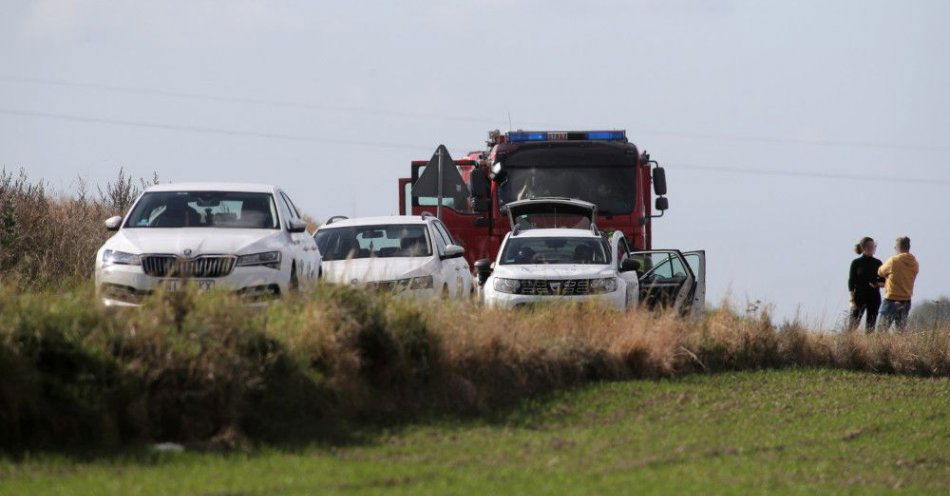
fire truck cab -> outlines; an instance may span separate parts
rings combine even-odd
[[[512,131],[505,133],[490,131],[487,150],[469,153],[464,159],[451,161],[444,155],[438,156],[455,166],[447,170],[445,163],[432,160],[411,162],[411,177],[399,179],[400,214],[437,213],[439,200],[431,186],[436,181],[418,181],[428,168],[439,162],[439,183],[444,184],[443,176],[450,175],[456,180],[453,187],[441,187],[442,220],[454,237],[464,245],[466,258],[480,271],[496,259],[501,243],[522,217],[541,227],[591,228],[580,224],[596,222],[596,227],[616,247],[615,260],[634,259],[639,266],[640,302],[649,306],[672,304],[684,311],[702,311],[705,298],[705,255],[704,251],[652,250],[652,220],[663,215],[668,206],[665,170],[628,140],[624,130],[590,131]],[[431,187],[413,188],[424,182]],[[545,202],[525,201],[546,198]]]
[[[502,239],[510,229],[504,210],[507,205],[520,200],[544,197],[564,197],[592,202],[597,208],[599,228],[605,232],[621,231],[636,250],[648,250],[652,247],[651,230],[652,219],[660,216],[668,207],[664,169],[627,139],[625,130],[607,131],[533,131],[489,132],[488,150],[469,153],[464,159],[452,161],[469,191],[448,191],[443,196],[442,220],[455,236],[464,243],[469,261],[495,257]],[[424,212],[436,213],[438,199],[433,195],[412,195],[412,188],[431,161],[412,161],[410,177],[399,180],[400,213],[418,215]]]

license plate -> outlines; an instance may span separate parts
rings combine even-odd
[[[178,279],[165,279],[158,282],[166,291],[176,292],[181,290],[186,283],[192,283],[200,290],[205,291],[213,289],[215,281],[213,280],[195,279],[186,281]]]

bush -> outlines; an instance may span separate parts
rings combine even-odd
[[[109,235],[102,223],[107,217],[124,214],[143,188],[157,182],[157,175],[149,181],[139,180],[139,187],[121,168],[115,181],[108,183],[105,189],[99,188],[97,198],[90,195],[84,182],[80,180],[77,190],[71,197],[53,194],[44,182],[31,182],[22,169],[17,175],[5,170],[0,171],[0,276],[5,282],[28,288],[69,287],[92,276],[95,253]]]

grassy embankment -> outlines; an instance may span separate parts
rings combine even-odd
[[[162,454],[137,452],[106,459],[83,460],[45,455],[16,463],[0,462],[0,494],[61,495],[264,494],[672,494],[681,493],[724,494],[842,494],[871,493],[946,494],[950,485],[950,460],[945,449],[950,438],[950,385],[947,378],[925,378],[813,369],[789,369],[780,371],[738,372],[669,379],[602,383],[521,402],[513,410],[496,411],[474,419],[428,416],[416,424],[388,429],[364,429],[353,442],[321,444],[294,450],[266,449],[250,454]]]
[[[0,445],[10,451],[84,446],[113,447],[152,441],[179,441],[197,448],[241,448],[256,443],[286,443],[348,438],[351,424],[404,421],[430,413],[483,414],[538,394],[595,381],[670,377],[741,370],[819,367],[930,377],[950,377],[950,329],[937,329],[897,335],[819,334],[794,325],[774,326],[765,315],[743,317],[727,310],[716,310],[698,321],[651,313],[618,313],[591,306],[550,307],[522,312],[493,311],[464,303],[426,303],[376,296],[357,290],[329,287],[255,311],[228,295],[169,295],[155,298],[142,308],[116,312],[98,307],[90,289],[62,294],[0,289],[0,423]]]

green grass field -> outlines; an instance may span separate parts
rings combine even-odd
[[[477,419],[437,418],[397,427],[363,430],[355,443],[297,448],[264,447],[251,454],[132,454],[82,460],[55,455],[35,455],[22,461],[0,463],[0,493],[5,495],[86,494],[195,494],[220,495],[335,494],[510,494],[721,493],[876,493],[895,492],[949,494],[950,482],[950,380],[918,378],[822,370],[793,370],[694,376],[672,380],[602,383],[521,403],[516,409]]]

